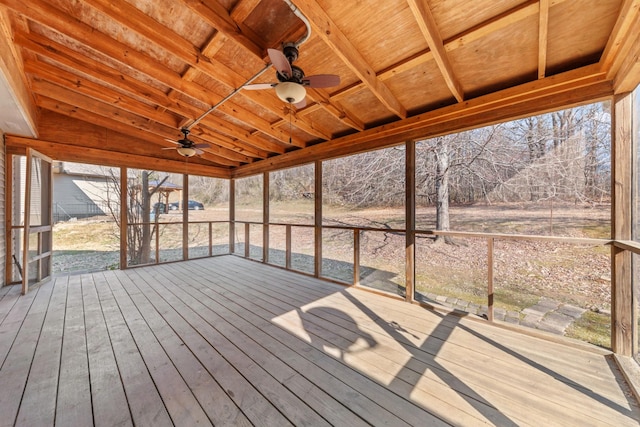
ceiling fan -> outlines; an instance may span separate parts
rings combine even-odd
[[[305,76],[304,71],[299,67],[292,64],[298,57],[298,49],[296,43],[285,43],[282,52],[275,49],[268,49],[268,54],[272,64],[276,69],[276,76],[279,82],[269,83],[250,84],[243,86],[244,89],[253,90],[258,90],[275,88],[276,93],[279,98],[285,102],[293,104],[298,108],[303,108],[306,104],[306,91],[305,87],[318,88],[322,88],[336,86],[340,84],[340,77],[332,74],[321,74],[309,76]]]
[[[199,149],[209,147],[209,144],[205,143],[201,143],[197,144],[193,141],[188,139],[188,137],[190,130],[186,128],[182,128],[181,131],[184,136],[182,139],[175,141],[176,140],[166,139],[166,140],[179,146],[173,147],[161,148],[164,150],[170,150],[175,149],[181,156],[186,157],[191,157],[204,153]]]

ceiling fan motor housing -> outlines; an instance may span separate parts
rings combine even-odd
[[[283,53],[289,62],[291,64],[297,60],[299,53],[297,46],[293,43],[285,43],[283,46]]]
[[[281,82],[293,82],[301,84],[302,80],[305,76],[304,71],[299,67],[293,65],[291,66],[292,72],[292,76],[288,77],[284,75],[283,76],[280,72],[276,72],[277,79]]]

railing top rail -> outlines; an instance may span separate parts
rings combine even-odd
[[[415,231],[416,235],[429,236],[447,236],[465,238],[473,238],[486,239],[490,238],[499,240],[526,241],[541,241],[561,243],[593,245],[611,245],[640,254],[640,244],[632,241],[617,241],[607,238],[593,238],[562,236],[551,236],[516,234],[494,233],[461,231],[423,230],[419,229]],[[346,225],[322,225],[321,228],[326,229],[379,232],[398,233],[407,233],[407,229],[373,227]],[[263,222],[251,221],[245,221],[213,220],[205,221],[201,220],[199,221],[189,221],[190,224],[229,223],[256,225],[263,225]],[[156,221],[147,223],[142,222],[138,223],[130,223],[129,226],[152,225],[182,225],[182,222],[174,222]],[[276,226],[314,228],[314,224],[301,224],[289,223],[271,222],[267,225]],[[11,228],[20,228],[18,225]]]
[[[527,235],[517,234],[492,233],[478,232],[452,231],[425,230],[416,230],[416,234],[449,236],[456,237],[479,238],[491,238],[501,240],[516,240],[543,241],[565,243],[601,245],[611,245],[614,240],[601,238],[586,238],[580,237],[558,236]]]

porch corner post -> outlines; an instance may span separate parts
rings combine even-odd
[[[322,277],[322,217],[323,213],[322,208],[322,161],[316,160],[314,167],[314,243],[315,241],[314,250],[314,277]]]
[[[613,100],[612,113],[612,238],[616,241],[632,240],[632,187],[633,123],[633,97],[631,93],[615,95]],[[614,353],[625,356],[633,356],[634,336],[637,332],[634,323],[634,308],[632,269],[632,252],[612,245],[611,252],[611,301],[612,305],[611,316],[612,329],[611,346]]]
[[[127,263],[128,255],[128,214],[127,216],[128,208],[128,171],[127,167],[120,167],[120,213],[119,211],[120,219],[120,269],[124,270],[128,267]]]
[[[229,253],[231,254],[235,253],[235,197],[235,178],[231,178],[229,181]]]
[[[189,212],[188,208],[189,190],[189,175],[185,173],[183,176],[182,206],[182,221],[183,225],[182,230],[182,256],[183,260],[189,260]],[[155,232],[159,235],[159,230]]]
[[[414,141],[407,141],[405,144],[406,149],[405,170],[405,191],[406,195],[405,206],[405,220],[406,224],[405,243],[405,298],[407,302],[413,302],[415,294],[415,241],[416,217],[415,210],[416,206],[415,187],[415,179],[416,145]]]
[[[264,172],[263,175],[263,243],[262,241],[263,254],[262,263],[269,263],[269,233],[270,211],[270,176],[269,172]]]
[[[5,168],[4,172],[5,174],[4,180],[5,210],[5,262],[4,279],[2,286],[9,284],[13,281],[13,257],[15,249],[13,235],[14,198],[14,185],[16,185],[13,178],[14,170],[14,156],[6,153],[6,143],[3,144]]]

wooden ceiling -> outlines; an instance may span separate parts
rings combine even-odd
[[[57,159],[159,169],[222,177],[237,177],[398,143],[603,98],[631,90],[640,82],[640,0],[353,0],[45,0],[0,0],[0,68],[23,115],[32,123],[37,135],[6,134],[8,151],[17,153],[29,145]],[[255,92],[239,88],[269,64],[268,48],[281,49],[283,43],[299,41],[308,32],[304,22],[293,13],[296,8],[310,21],[311,33],[295,63],[307,74],[338,74],[341,85],[324,89],[307,89],[307,106],[297,109],[281,101],[272,89]],[[215,106],[191,131],[193,141],[210,145],[201,156],[184,161],[166,139],[180,139],[180,128],[187,126]],[[272,66],[254,82],[275,82],[275,71]]]

